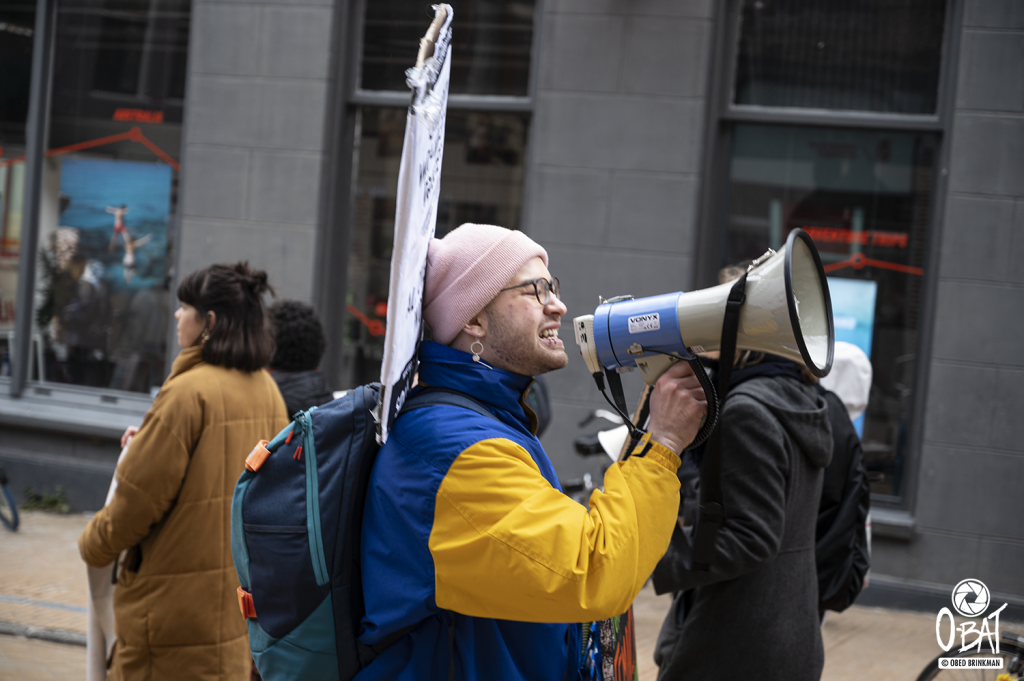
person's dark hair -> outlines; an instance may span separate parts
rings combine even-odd
[[[234,265],[218,264],[196,271],[186,276],[178,286],[177,296],[180,301],[194,307],[202,318],[211,310],[216,316],[216,324],[203,344],[202,357],[206,363],[249,372],[258,370],[267,365],[274,352],[274,343],[270,331],[262,295],[266,292],[274,293],[263,270],[251,270],[246,261]]]
[[[299,301],[288,300],[275,303],[269,309],[272,329],[276,348],[269,366],[274,369],[285,371],[305,371],[317,369],[325,350],[326,343],[320,320],[312,307]]]

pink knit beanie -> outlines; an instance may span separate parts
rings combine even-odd
[[[531,259],[540,256],[546,266],[549,260],[545,249],[520,232],[496,226],[466,223],[439,239],[431,240],[428,251],[424,293],[423,317],[431,328],[433,340],[444,345],[450,344],[458,335],[464,325],[486,306],[518,271]]]

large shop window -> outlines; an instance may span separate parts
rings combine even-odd
[[[51,112],[41,200],[35,308],[30,379],[147,393],[162,384],[167,348],[173,232],[180,155],[183,100],[190,6],[189,0],[61,0],[57,7]],[[14,183],[23,162],[6,168]]]
[[[867,412],[855,423],[862,436],[873,492],[898,497],[903,493],[917,359],[916,355],[924,261],[927,248],[930,201],[937,142],[932,134],[762,125],[738,125],[734,128],[727,186],[725,228],[721,233],[722,264],[743,262],[761,255],[768,247],[779,249],[791,229],[802,228],[810,234],[822,256],[832,296],[837,339],[859,345],[871,359],[874,375]]]
[[[453,33],[451,77],[451,93],[456,94],[512,96],[526,96],[528,91],[532,46],[534,34],[535,0],[469,0],[453,4],[457,29]],[[407,92],[404,71],[414,63],[420,37],[433,16],[428,3],[409,2],[405,0],[374,0],[367,2],[364,27],[361,87],[366,90]]]
[[[9,376],[11,372],[16,297],[18,285],[17,277],[22,217],[22,206],[25,164],[22,160],[25,152],[26,121],[28,110],[35,9],[35,1],[23,0],[3,4],[0,8],[0,376]]]
[[[734,104],[758,106],[870,111],[911,114],[934,114],[936,110],[946,2],[938,0],[743,0],[734,99]]]
[[[343,388],[379,380],[383,350],[398,177],[407,109],[365,107],[360,110],[358,173],[349,256],[343,353]],[[520,221],[528,120],[526,114],[496,113],[449,110],[447,116],[436,233],[437,238],[465,222],[495,224],[515,228]]]

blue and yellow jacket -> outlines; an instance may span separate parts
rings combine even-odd
[[[464,392],[482,402],[498,420],[458,407],[438,404],[402,414],[378,455],[367,493],[362,534],[362,571],[366,614],[359,639],[370,646],[409,626],[417,625],[358,675],[359,681],[448,679],[449,669],[449,623],[454,617],[455,678],[492,681],[576,679],[579,663],[580,626],[571,623],[606,618],[625,612],[668,547],[679,504],[678,457],[660,444],[643,442],[637,448],[647,450],[607,469],[604,492],[594,491],[587,509],[561,493],[553,466],[534,434],[536,419],[521,400],[532,379],[475,363],[467,353],[433,343],[424,343],[420,352],[420,383]]]

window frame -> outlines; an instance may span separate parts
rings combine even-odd
[[[105,403],[113,404],[123,400],[138,418],[144,414],[154,395],[125,390],[47,381],[38,369],[33,328],[37,279],[37,257],[25,258],[24,253],[39,254],[39,221],[41,209],[44,158],[49,148],[57,61],[56,45],[61,0],[38,0],[33,35],[33,52],[31,66],[29,104],[26,127],[24,191],[22,201],[23,209],[17,279],[16,305],[19,310],[32,310],[30,315],[18,314],[16,319],[14,348],[10,350],[11,376],[0,378],[0,386],[6,385],[11,400],[25,397],[30,387],[33,398],[58,404],[64,395],[98,394]],[[146,100],[152,48],[152,36],[162,0],[149,1],[139,77],[135,95],[90,89],[86,92],[98,99],[113,102],[135,103]],[[168,324],[164,371],[169,374],[174,358],[175,339],[174,324]],[[168,232],[180,229],[180,210],[169,213]],[[187,50],[191,47],[195,23],[190,5]],[[176,248],[170,255],[168,268],[177,268],[181,248]],[[186,98],[168,97],[163,102],[183,107]],[[60,430],[64,427],[58,418],[43,421]],[[0,422],[5,422],[7,409],[0,399]],[[101,17],[118,13],[101,10]],[[36,380],[32,378],[34,368],[40,375]],[[68,432],[83,432],[75,427]],[[184,150],[184,136],[180,151]],[[181,125],[184,131],[184,116]],[[186,90],[188,73],[186,68]]]
[[[531,45],[527,92],[524,96],[449,94],[448,107],[454,109],[470,109],[482,111],[515,111],[533,113],[538,77],[537,67],[544,5],[544,0],[535,0],[533,39]],[[372,90],[362,88],[361,81],[363,46],[363,30],[367,0],[352,0],[355,11],[355,29],[350,36],[349,61],[351,65],[351,75],[348,85],[350,89],[347,98],[350,104],[356,105],[405,107],[409,105],[410,93],[406,91]],[[457,10],[454,22],[458,21]]]
[[[335,22],[332,46],[329,102],[324,140],[325,170],[322,185],[317,251],[320,255],[314,271],[314,306],[320,314],[327,342],[327,348],[321,366],[330,384],[337,385],[342,376],[342,349],[347,312],[336,301],[345,300],[348,289],[348,248],[354,216],[354,196],[358,173],[360,127],[359,111],[363,106],[407,108],[412,100],[409,91],[370,90],[361,88],[364,25],[367,0],[341,0],[335,6]],[[540,76],[538,65],[543,34],[545,0],[535,0],[533,32],[526,96],[449,94],[448,109],[488,112],[516,112],[526,114],[531,124],[535,119],[536,93]],[[529,172],[534,154],[534,136],[528,132],[524,162],[524,178],[521,190],[522,209],[517,228],[525,232],[531,185]],[[453,30],[458,30],[458,9]]]
[[[914,401],[911,409],[904,488],[900,496],[872,494],[872,520],[878,534],[908,539],[913,535],[925,416],[934,333],[942,229],[947,190],[961,31],[965,0],[947,0],[936,111],[933,115],[902,114],[733,104],[739,47],[742,0],[728,0],[715,6],[711,77],[706,108],[706,119],[699,212],[701,226],[698,233],[696,286],[710,286],[717,282],[716,276],[720,256],[720,236],[727,209],[725,198],[733,130],[737,124],[750,123],[920,132],[936,134],[938,150],[929,206],[928,231],[929,239],[925,256],[916,355],[918,359],[914,379]]]
[[[32,310],[30,314],[16,313],[14,350],[9,352],[11,364],[11,377],[3,380],[8,384],[10,398],[21,398],[27,384],[31,383],[31,361],[35,290],[41,191],[42,187],[44,155],[49,131],[57,10],[57,0],[37,0],[31,65],[29,103],[25,136],[25,173],[22,203],[23,208],[17,279],[16,310]]]

